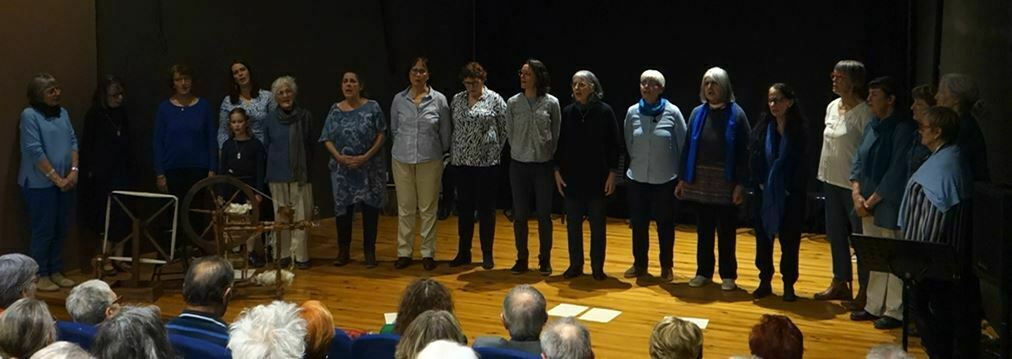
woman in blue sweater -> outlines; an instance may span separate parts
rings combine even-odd
[[[169,71],[173,96],[159,104],[156,114],[153,143],[156,183],[159,190],[174,195],[181,201],[189,189],[198,181],[206,177],[214,175],[217,164],[218,149],[216,140],[217,124],[214,111],[207,101],[192,94],[192,73],[189,67],[182,65],[172,65]]]

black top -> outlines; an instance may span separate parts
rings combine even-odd
[[[83,177],[91,177],[101,181],[115,178],[122,179],[128,177],[128,170],[131,166],[127,114],[123,108],[107,109],[93,107],[86,113],[83,134],[79,152]]]
[[[611,107],[605,103],[598,101],[582,106],[575,103],[567,106],[562,110],[562,120],[559,140],[554,158],[555,164],[567,186],[565,190],[567,195],[583,197],[594,195],[604,196],[604,187],[609,171],[617,171],[620,140],[618,128],[614,113]]]
[[[232,137],[224,143],[221,149],[219,163],[220,165],[219,174],[232,176],[238,178],[248,185],[261,191],[265,191],[265,181],[266,153],[264,148],[260,141],[252,137],[245,140],[236,140]]]
[[[990,177],[987,159],[986,146],[982,132],[976,119],[971,115],[961,116],[959,133],[956,142],[959,146],[961,155],[966,163],[968,163],[972,173],[974,181],[989,181]]]
[[[772,144],[772,148],[777,159],[786,155],[786,160],[793,165],[791,176],[786,182],[787,190],[793,194],[802,194],[802,198],[807,190],[808,170],[807,166],[808,160],[807,145],[801,125],[793,128],[785,128],[785,134],[789,139],[789,154],[778,153],[782,136],[774,129],[775,138]],[[776,126],[776,122],[761,121],[751,132],[751,139],[749,145],[749,157],[750,177],[749,186],[757,190],[760,184],[765,185],[769,164],[766,159],[765,153],[767,132],[767,126]]]
[[[725,168],[725,134],[728,124],[728,113],[730,105],[737,106],[733,103],[718,109],[710,109],[704,123],[704,127],[699,140],[696,162],[696,166],[703,166]],[[733,174],[734,182],[744,184],[748,179],[748,143],[750,136],[750,126],[749,121],[743,110],[739,106],[736,113],[735,140],[735,162]],[[680,174],[684,175],[686,171],[685,167],[688,163],[689,148],[693,131],[692,122],[702,107],[709,104],[703,104],[695,108],[687,119],[688,125],[682,153]]]

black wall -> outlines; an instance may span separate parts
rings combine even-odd
[[[799,92],[810,126],[812,144],[818,149],[825,106],[833,97],[828,76],[837,60],[851,58],[866,62],[871,77],[889,74],[908,84],[909,43],[908,2],[852,1],[825,5],[819,2],[776,3],[758,2],[727,3],[664,1],[615,2],[522,0],[510,1],[330,1],[324,2],[166,1],[97,0],[98,72],[114,73],[126,79],[138,167],[135,172],[149,190],[153,188],[150,141],[154,108],[170,94],[166,70],[171,63],[184,62],[196,69],[195,92],[218,105],[229,87],[228,62],[234,58],[248,59],[262,88],[279,75],[290,74],[296,77],[300,88],[299,101],[316,115],[318,130],[329,106],[340,99],[338,79],[345,69],[358,69],[370,95],[386,110],[393,95],[407,86],[406,62],[419,53],[430,57],[431,85],[448,96],[462,90],[456,71],[474,56],[489,72],[487,85],[507,98],[519,90],[516,74],[523,60],[531,56],[543,60],[551,69],[553,92],[565,106],[570,102],[569,79],[579,69],[591,69],[602,81],[607,101],[623,116],[626,107],[638,100],[638,75],[649,67],[664,72],[667,84],[665,95],[687,115],[698,103],[698,85],[705,69],[718,65],[729,71],[738,101],[754,120],[765,102],[767,86],[774,82],[788,82]],[[330,186],[323,159],[318,157],[313,175],[317,202],[323,213],[331,213]]]

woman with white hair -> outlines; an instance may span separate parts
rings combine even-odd
[[[602,101],[604,92],[596,75],[586,69],[575,73],[572,78],[572,87],[574,102],[562,110],[562,119],[558,147],[554,156],[556,188],[565,200],[570,265],[563,275],[567,280],[583,274],[584,261],[583,242],[583,222],[586,217],[590,223],[591,236],[590,243],[591,268],[595,280],[607,279],[603,269],[605,257],[606,237],[605,198],[615,191],[615,173],[618,167],[619,137],[616,119],[612,108]]]
[[[233,358],[266,359],[295,359],[303,357],[306,347],[307,322],[299,314],[300,308],[293,303],[275,301],[268,305],[260,305],[244,310],[232,324],[230,330],[228,347],[232,352]]]
[[[310,134],[314,116],[308,111],[297,104],[298,86],[292,76],[281,76],[274,81],[271,88],[277,107],[271,110],[263,124],[264,136],[263,143],[267,151],[267,161],[266,180],[272,193],[276,219],[283,216],[278,212],[282,204],[294,208],[293,223],[309,219],[313,213],[312,185],[309,180],[309,165],[312,161],[312,147],[315,138]],[[281,252],[282,266],[290,265],[293,255],[296,266],[301,269],[310,268],[310,263],[307,245],[308,235],[306,230],[281,231],[277,236],[279,243],[276,248]]]
[[[686,123],[679,108],[661,96],[665,87],[665,79],[662,73],[656,70],[645,70],[640,77],[640,92],[642,97],[638,103],[629,107],[624,120],[624,141],[630,157],[628,169],[625,174],[628,179],[628,194],[630,221],[632,234],[634,264],[624,274],[627,279],[647,275],[649,244],[649,224],[652,219],[656,221],[662,281],[673,280],[673,251],[675,236],[675,226],[674,222],[676,199],[673,195],[680,165],[681,153],[686,131]]]
[[[169,341],[167,332],[160,316],[160,309],[156,306],[150,305],[148,306],[126,306],[115,315],[99,325],[92,344],[91,352],[96,358],[103,359],[135,358],[166,359],[176,358],[175,354]]]
[[[34,298],[37,288],[38,278],[37,273],[39,268],[36,262],[32,258],[19,253],[11,253],[0,256],[0,313],[19,299],[24,298]]]
[[[93,356],[76,344],[65,341],[57,341],[36,352],[29,359],[94,359]]]
[[[700,287],[711,282],[714,269],[714,230],[718,237],[719,263],[722,289],[728,291],[736,289],[737,265],[735,253],[737,207],[745,201],[744,185],[748,177],[747,162],[748,158],[747,147],[750,129],[749,121],[744,111],[736,102],[728,73],[720,67],[712,67],[702,77],[699,94],[702,104],[694,108],[690,116],[685,143],[681,153],[682,159],[678,182],[674,194],[679,199],[693,202],[697,216],[697,269],[695,277],[688,282],[691,287]]]
[[[20,147],[21,159],[17,181],[27,205],[31,236],[29,253],[39,266],[39,276],[38,289],[42,291],[55,291],[62,287],[71,287],[77,283],[62,274],[63,267],[62,254],[63,242],[67,235],[74,205],[74,191],[79,175],[77,138],[67,110],[60,105],[62,90],[59,82],[50,74],[40,72],[29,81],[27,92],[29,104],[20,114]]]
[[[0,315],[0,357],[15,358],[28,358],[34,353],[55,341],[57,333],[55,322],[44,301],[28,298],[21,298]]]
[[[441,339],[430,343],[421,351],[417,355],[416,359],[477,359],[478,357],[474,350],[462,344],[449,340]]]
[[[970,166],[974,181],[988,181],[990,177],[987,159],[986,146],[979,122],[985,111],[984,104],[980,98],[980,92],[975,82],[968,75],[957,73],[950,73],[945,75],[940,79],[935,98],[938,105],[949,108],[957,112],[961,118],[958,138],[956,142],[960,147],[962,157]]]

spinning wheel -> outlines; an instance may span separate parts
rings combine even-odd
[[[182,211],[181,216],[183,232],[191,241],[206,253],[222,254],[227,250],[243,243],[254,234],[255,230],[237,231],[225,231],[225,225],[259,225],[259,205],[253,200],[256,196],[255,190],[236,178],[228,176],[212,176],[197,182],[187,193],[182,202]],[[236,207],[249,204],[245,213],[236,213]]]

